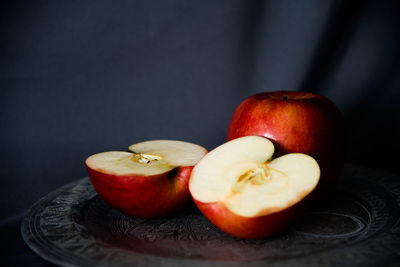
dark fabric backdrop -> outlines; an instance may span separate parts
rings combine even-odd
[[[352,162],[400,174],[398,163],[400,124],[398,100],[400,96],[400,26],[399,5],[394,1],[322,1],[318,0],[296,1],[183,1],[3,1],[0,10],[0,149],[0,190],[1,224],[9,239],[19,226],[10,226],[38,199],[60,186],[86,176],[84,161],[86,157],[97,152],[111,150],[125,150],[130,144],[149,139],[177,139],[198,143],[210,149],[224,142],[229,119],[234,109],[244,98],[257,92],[281,90],[303,90],[322,94],[333,100],[343,113],[348,131],[348,145],[345,149],[347,162]]]

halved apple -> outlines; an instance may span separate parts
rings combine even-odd
[[[266,137],[252,136],[247,136],[232,140],[214,149],[201,159],[193,169],[189,183],[189,190],[196,204],[200,210],[212,223],[225,232],[240,238],[261,238],[282,232],[293,222],[299,212],[302,200],[313,191],[319,181],[320,171],[318,164],[312,157],[304,154],[296,153],[284,155],[278,158],[272,159],[274,152],[274,145]]]
[[[95,189],[102,199],[113,207],[129,215],[142,218],[149,218],[163,216],[167,215],[181,208],[190,198],[190,194],[188,190],[188,183],[193,166],[207,153],[206,149],[198,145],[182,141],[166,140],[153,140],[132,145],[128,148],[131,152],[114,151],[99,153],[91,156],[86,159],[87,170],[92,183]]]

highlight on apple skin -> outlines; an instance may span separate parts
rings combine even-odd
[[[344,132],[343,122],[341,113],[335,104],[330,100],[324,96],[312,93],[288,91],[278,91],[274,92],[269,92],[259,93],[249,97],[242,101],[236,108],[231,118],[228,129],[227,136],[227,141],[240,137],[251,135],[263,136],[271,140],[274,144],[277,151],[277,155],[281,155],[289,153],[303,153],[311,156],[317,161],[321,169],[321,180],[316,191],[318,191],[318,195],[322,196],[333,187],[340,173],[343,163],[345,147]]]
[[[301,213],[306,203],[307,197],[316,187],[319,181],[320,169],[317,162],[310,156],[299,153],[294,153],[283,155],[277,158],[271,158],[274,154],[274,144],[266,138],[258,136],[247,136],[232,140],[212,150],[199,161],[192,171],[189,183],[189,189],[195,203],[201,212],[218,228],[227,233],[240,238],[262,238],[280,233],[288,228],[297,218]]]
[[[89,176],[94,188],[103,200],[116,209],[128,215],[141,218],[150,218],[166,216],[184,207],[191,199],[188,187],[189,178],[194,165],[207,153],[206,149],[198,145],[186,142],[170,140],[153,140],[135,144],[129,147],[130,152],[114,151],[98,153],[87,158],[85,162]]]

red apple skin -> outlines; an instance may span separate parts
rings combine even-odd
[[[102,199],[114,208],[128,215],[140,218],[150,218],[166,216],[182,208],[191,199],[188,184],[190,176],[193,166],[179,167],[169,172],[158,175],[148,176],[140,176],[134,175],[124,176],[107,173],[104,171],[91,169],[86,163],[87,170],[91,181],[95,189]]]
[[[279,234],[286,230],[295,222],[302,212],[304,208],[304,203],[307,201],[301,201],[283,210],[273,213],[256,217],[244,217],[233,213],[222,203],[218,202],[208,203],[204,203],[194,199],[195,204],[203,214],[206,217],[217,227],[226,233],[239,238],[252,239],[259,239]]]
[[[239,137],[251,135],[263,136],[269,139],[274,143],[276,151],[275,156],[291,153],[303,153],[311,156],[316,159],[321,169],[321,176],[320,181],[316,190],[318,195],[322,195],[331,188],[339,175],[343,163],[344,139],[344,133],[342,117],[340,112],[334,103],[325,97],[317,94],[302,92],[278,91],[276,92],[268,92],[256,94],[247,98],[241,102],[234,112],[229,124],[227,138],[228,141]]]

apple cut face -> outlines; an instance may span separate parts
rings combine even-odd
[[[163,165],[161,164],[165,163],[174,166],[194,166],[207,152],[203,147],[195,144],[181,141],[171,140],[153,140],[151,141],[147,141],[135,144],[130,146],[129,149],[132,153],[136,154],[140,154],[142,153],[156,156],[155,160],[151,163]]]
[[[85,162],[90,168],[106,174],[122,176],[151,176],[166,173],[179,166],[194,166],[207,152],[204,148],[198,145],[182,141],[168,140],[151,140],[132,145],[128,149],[132,152],[112,151],[99,153],[91,156]]]
[[[189,190],[196,201],[203,203],[217,203],[222,204],[230,211],[236,215],[251,218],[264,216],[287,209],[299,202],[309,194],[317,185],[320,175],[320,170],[316,161],[308,155],[297,153],[289,154],[273,159],[274,149],[273,143],[264,137],[254,136],[247,136],[232,140],[218,147],[207,154],[193,169],[189,183]]]

